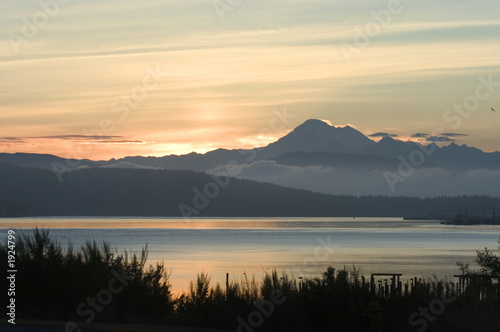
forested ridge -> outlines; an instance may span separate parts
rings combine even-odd
[[[217,178],[200,172],[168,170],[108,169],[98,168],[84,169],[63,174],[61,182],[52,171],[34,168],[23,168],[0,163],[0,217],[52,216],[180,216],[189,217],[226,216],[256,217],[261,216],[305,216],[360,217],[364,216],[379,217],[426,216],[448,213],[452,214],[465,209],[470,213],[491,212],[494,206],[500,212],[500,198],[483,196],[438,197],[434,198],[366,196],[329,195],[282,187],[276,185],[232,178]]]

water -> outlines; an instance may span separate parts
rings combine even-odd
[[[5,239],[7,229],[13,229],[20,233],[30,233],[33,227],[50,228],[50,234],[65,246],[70,242],[77,248],[88,240],[105,241],[120,251],[129,250],[139,253],[147,243],[149,251],[149,264],[162,260],[171,274],[170,281],[174,292],[179,293],[188,289],[189,283],[200,272],[209,272],[213,282],[224,282],[226,273],[234,280],[241,280],[244,274],[261,279],[265,272],[274,269],[299,277],[319,276],[329,265],[338,268],[355,265],[367,276],[371,273],[402,273],[404,278],[436,275],[440,277],[450,277],[459,272],[455,262],[460,261],[472,263],[477,251],[485,248],[498,249],[500,226],[479,225],[475,226],[442,225],[437,221],[404,221],[399,218],[229,218],[208,219],[202,218],[190,220],[166,218],[21,218],[17,219],[0,219],[0,232]]]

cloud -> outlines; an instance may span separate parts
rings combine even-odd
[[[324,122],[328,124],[328,125],[333,127],[333,125],[331,121],[326,119],[319,119],[319,120]]]
[[[392,134],[384,132],[379,132],[369,135],[369,137],[398,137],[398,135],[396,134]]]
[[[47,136],[25,137],[0,137],[0,142],[15,143],[23,143],[27,141],[38,140],[57,140],[61,141],[84,142],[100,143],[109,144],[144,144],[145,142],[141,140],[133,140],[127,139],[122,136],[96,135],[56,135],[54,136]]]
[[[368,172],[364,172],[342,169],[335,169],[323,167],[300,167],[279,165],[272,161],[259,161],[249,165],[241,165],[240,172],[237,176],[239,178],[271,183],[287,187],[302,189],[323,193],[341,195],[345,194],[356,195],[375,195],[433,197],[437,196],[456,195],[467,193],[471,195],[487,195],[498,196],[498,186],[500,182],[500,169],[493,170],[483,169],[464,171],[453,171],[441,167],[431,168],[416,168],[410,177],[406,178],[404,182],[398,183],[395,192],[391,192],[387,184],[383,170],[376,170]],[[218,170],[222,170],[226,168],[221,166],[211,171],[216,175]]]
[[[456,137],[465,137],[469,136],[468,134],[458,133],[441,133],[441,134],[429,136],[426,137],[426,141],[433,142],[452,142],[457,140],[453,138]]]
[[[236,139],[236,141],[243,145],[240,147],[253,148],[258,147],[262,147],[274,142],[290,133],[292,130],[285,130],[277,132],[271,132],[261,133],[257,134]]]
[[[323,174],[331,172],[333,169],[328,167],[318,166],[308,166],[304,167],[296,166],[287,166],[278,164],[274,161],[263,161],[265,160],[255,162],[249,165],[243,165],[241,174],[249,175],[270,176],[295,177],[306,176],[310,176],[318,174]]]
[[[23,143],[26,141],[22,138],[18,137],[0,137],[0,142],[7,143]]]
[[[97,135],[57,135],[53,136],[48,136],[30,137],[33,138],[54,139],[58,139],[79,140],[103,140],[108,139],[106,140],[111,140],[119,138],[123,138],[121,136],[117,136]]]
[[[296,166],[287,166],[278,164],[274,161],[261,160],[263,161],[257,161],[251,164],[245,164],[238,166],[239,174],[235,177],[250,179],[254,179],[258,181],[272,181],[272,179],[283,178],[308,177],[322,174],[327,174],[332,172],[334,168],[319,166],[308,166],[304,167]],[[207,171],[207,173],[216,174],[220,171],[225,169],[225,166],[219,166],[211,170]]]
[[[477,170],[472,170],[465,172],[465,177],[469,179],[478,179],[476,180],[483,179],[492,179],[496,181],[494,182],[500,184],[500,169],[493,170],[485,169],[475,169]]]
[[[442,136],[455,137],[465,136],[469,136],[469,135],[461,133],[441,133]]]
[[[427,179],[434,178],[451,176],[452,172],[444,168],[440,167],[435,167],[437,168],[417,168],[412,175],[410,180],[408,181],[415,181],[417,182],[422,179]]]
[[[430,134],[422,133],[416,133],[410,136],[413,138],[419,138],[428,137],[429,135]]]
[[[144,169],[151,170],[162,169],[160,168],[149,166],[139,165],[129,162],[119,162],[119,163],[102,166],[99,168],[103,168],[122,169]]]

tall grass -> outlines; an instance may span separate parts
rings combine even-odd
[[[77,251],[71,244],[66,250],[56,241],[50,239],[48,230],[35,229],[32,235],[22,235],[16,239],[16,300],[18,317],[82,321],[84,317],[77,313],[77,308],[82,302],[86,304],[88,298],[96,297],[100,290],[108,290],[111,282],[118,275],[127,276],[127,286],[113,296],[112,301],[101,311],[95,310],[95,321],[138,321],[148,319],[161,322],[171,315],[173,305],[168,277],[163,264],[145,267],[147,256],[147,246],[143,249],[139,256],[126,251],[122,253],[112,250],[108,244],[104,243],[100,245],[93,241],[88,241]],[[3,263],[7,261],[7,245],[0,245],[0,258]],[[6,280],[2,279],[3,286],[7,286]]]
[[[377,300],[384,309],[384,331],[417,331],[421,326],[410,325],[409,319],[414,313],[426,308],[444,295],[451,297],[450,281],[434,278],[416,281],[409,294],[398,296],[380,296],[369,289],[369,285],[356,267],[338,269],[327,267],[324,273],[316,277],[298,280],[276,270],[266,273],[261,280],[245,275],[239,280],[233,280],[225,284],[213,283],[209,274],[203,271],[190,283],[188,291],[175,297],[170,293],[169,276],[162,262],[147,267],[147,246],[138,254],[127,252],[119,253],[106,243],[98,244],[94,241],[87,242],[78,250],[70,245],[66,250],[57,242],[50,239],[48,230],[35,229],[32,234],[17,238],[17,263],[16,298],[18,318],[35,318],[82,321],[86,318],[78,314],[77,307],[108,287],[111,279],[116,278],[116,273],[127,277],[127,284],[100,312],[96,312],[95,321],[129,323],[174,324],[235,329],[242,320],[247,321],[249,316],[265,307],[267,311],[261,323],[251,329],[255,331],[369,331],[366,322],[366,310],[371,301]],[[481,300],[471,300],[470,294],[462,294],[451,303],[447,303],[443,311],[426,327],[426,331],[497,331],[500,324],[500,293]],[[0,261],[7,262],[7,245],[0,245]],[[277,294],[281,300],[271,305]],[[4,278],[1,285],[4,290],[7,285]]]

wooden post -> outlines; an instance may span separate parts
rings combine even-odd
[[[396,287],[397,289],[396,280],[396,276],[394,275],[392,276],[391,287],[391,298],[394,298],[396,295]]]
[[[372,274],[370,282],[370,290],[373,296],[375,293],[375,288],[374,277]]]

